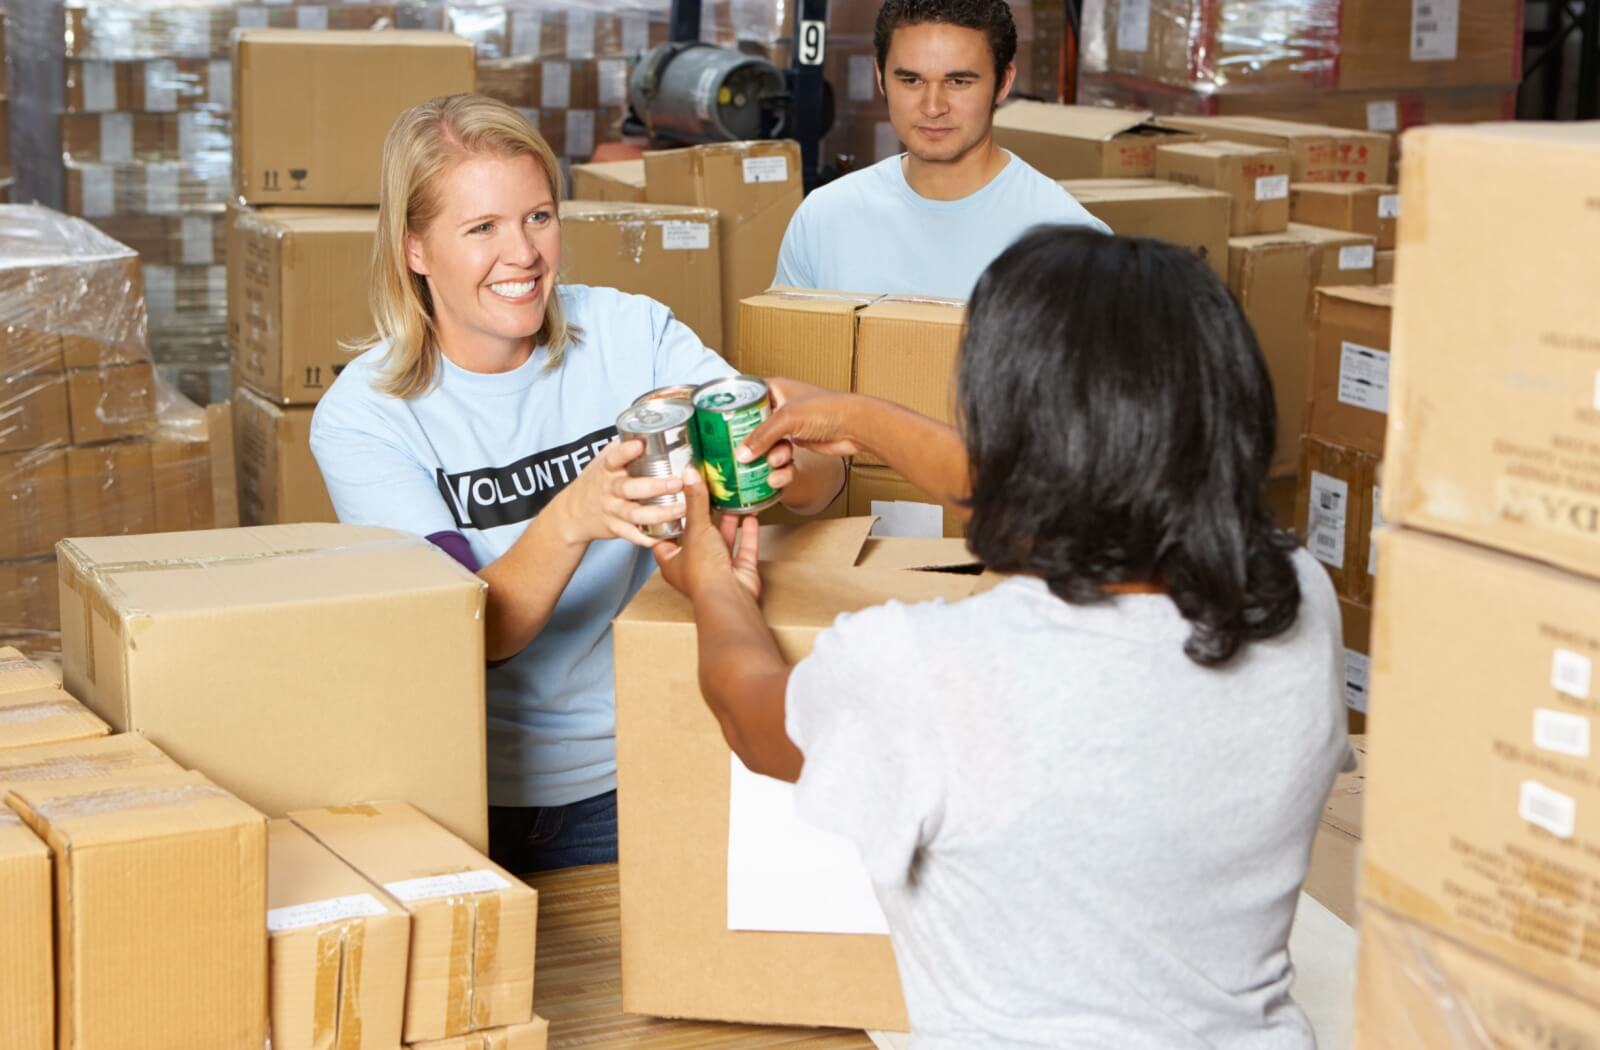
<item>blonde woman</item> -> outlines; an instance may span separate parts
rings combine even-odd
[[[376,334],[325,395],[313,418],[311,444],[341,521],[395,527],[427,538],[479,574],[490,587],[486,620],[491,848],[498,862],[518,873],[615,859],[614,701],[610,623],[654,568],[642,526],[682,515],[684,505],[643,506],[637,500],[682,492],[680,479],[631,479],[625,469],[643,450],[638,442],[616,442],[615,418],[638,394],[662,385],[701,382],[732,372],[662,305],[643,296],[561,283],[560,169],[549,147],[515,110],[482,96],[451,96],[424,103],[399,116],[385,144],[372,296]],[[842,483],[842,461],[782,449],[771,461],[786,505],[805,513],[827,505]]]

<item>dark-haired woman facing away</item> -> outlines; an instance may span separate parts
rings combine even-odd
[[[1224,286],[1190,253],[1162,243],[1049,227],[1033,230],[993,262],[974,292],[959,377],[961,433],[882,402],[779,384],[786,403],[751,443],[757,451],[784,435],[829,454],[877,453],[927,491],[969,509],[968,544],[984,565],[1015,577],[964,602],[881,606],[841,617],[797,666],[785,664],[756,606],[755,528],[711,524],[702,485],[685,476],[692,523],[682,545],[656,548],[668,580],[691,596],[699,628],[701,686],[731,745],[752,770],[796,782],[799,813],[857,844],[888,918],[918,1050],[1004,1048],[1312,1048],[1309,1022],[1290,997],[1289,933],[1320,809],[1347,750],[1341,696],[1339,616],[1326,573],[1271,523],[1262,498],[1276,427],[1272,388],[1252,332]]]

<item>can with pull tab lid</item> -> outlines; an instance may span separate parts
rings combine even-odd
[[[628,464],[628,473],[634,477],[669,477],[681,475],[685,469],[696,462],[692,435],[695,413],[692,403],[686,398],[655,398],[640,401],[623,412],[616,420],[620,441],[638,440],[644,443],[644,453]],[[638,526],[644,534],[655,539],[671,539],[682,535],[687,523],[681,518],[663,523]],[[665,495],[641,501],[645,505],[669,505],[681,498],[677,495]]]

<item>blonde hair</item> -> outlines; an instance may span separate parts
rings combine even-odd
[[[433,389],[440,371],[440,351],[432,301],[425,278],[409,269],[405,248],[405,235],[422,236],[441,211],[440,183],[456,164],[472,156],[533,157],[545,176],[557,202],[562,197],[562,172],[550,147],[515,108],[482,95],[460,94],[436,98],[415,106],[401,114],[388,133],[383,152],[378,227],[374,250],[370,302],[376,333],[353,348],[361,351],[388,342],[381,389],[392,396],[408,399]],[[552,271],[552,291],[534,345],[547,348],[547,371],[559,368],[569,345],[580,334],[566,322]]]

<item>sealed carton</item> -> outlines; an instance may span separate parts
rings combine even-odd
[[[535,1015],[532,1021],[525,1024],[488,1029],[455,1038],[411,1044],[411,1050],[546,1050],[548,1044],[549,1022]]]
[[[484,584],[447,555],[420,538],[381,528],[314,524],[66,540],[59,545],[65,687],[120,732],[141,731],[182,765],[203,770],[269,815],[345,801],[375,790],[404,797],[476,846],[487,844],[483,634]],[[215,654],[228,653],[224,674]]]
[[[67,533],[108,536],[155,531],[157,527],[154,464],[151,443],[143,439],[95,446],[70,448],[67,454],[67,463],[70,528]]]
[[[28,634],[58,630],[59,625],[59,604],[56,561],[53,557],[0,563],[0,634]]]
[[[388,1050],[400,1044],[410,929],[409,916],[392,899],[290,820],[278,819],[267,822],[267,926],[269,942],[270,1016],[273,1050]]]
[[[1314,287],[1353,285],[1372,285],[1376,283],[1376,238],[1370,235],[1309,225],[1291,221],[1287,230],[1288,235],[1300,238],[1315,246]],[[1310,307],[1308,302],[1308,321]]]
[[[22,692],[54,687],[60,683],[44,668],[14,646],[0,646],[0,696],[16,692]]]
[[[55,539],[69,530],[67,455],[65,448],[53,447],[25,452],[0,453],[0,517],[0,560],[10,561],[47,556],[53,552]]]
[[[142,736],[134,733],[122,733],[0,751],[0,799],[8,788],[26,783],[97,778],[160,775],[182,772],[182,768]]]
[[[233,172],[235,193],[248,204],[337,205],[377,205],[382,142],[396,117],[407,108],[432,98],[473,91],[475,54],[470,42],[459,36],[433,32],[301,31],[272,29],[243,29],[233,39]]]
[[[160,777],[34,783],[12,787],[7,802],[55,854],[58,1046],[165,1050],[176,1047],[257,1047],[266,1039],[265,820],[260,814],[195,772]]]
[[[1231,200],[1227,193],[1203,187],[1151,179],[1094,179],[1090,180],[1067,180],[1060,182],[1082,205],[1119,235],[1153,237],[1192,249],[1221,277],[1227,277]]]
[[[1407,5],[1386,0],[1343,0],[1339,7],[1339,86],[1346,89],[1447,87],[1515,82],[1521,75],[1522,8],[1511,0],[1453,0],[1447,3],[1417,0]]]
[[[56,743],[103,736],[109,733],[109,727],[68,693],[58,687],[50,686],[33,689],[0,693],[0,749],[27,747],[31,745]]]
[[[1397,251],[1392,250],[1378,250],[1375,267],[1375,280],[1377,284],[1382,285],[1393,284],[1396,264]]]
[[[575,201],[610,201],[628,203],[642,203],[646,200],[645,187],[646,183],[645,166],[643,160],[633,160],[571,165],[570,198]]]
[[[1302,889],[1348,924],[1355,927],[1357,920],[1358,879],[1362,830],[1362,807],[1365,778],[1364,762],[1366,749],[1364,737],[1355,736],[1349,741],[1356,760],[1355,768],[1339,772],[1331,789],[1313,841],[1311,860]]]
[[[410,915],[410,955],[405,1000],[404,1040],[408,1043],[465,1035],[483,1029],[528,1023],[532,1015],[537,893],[406,802],[377,802],[297,811],[290,815],[296,824],[372,882],[377,884]]]
[[[1388,415],[1390,380],[1390,336],[1393,294],[1392,286],[1318,288],[1314,314],[1315,332],[1305,424],[1306,435],[1381,458]]]
[[[675,150],[646,152],[646,199],[652,203],[668,203],[715,209],[719,216],[723,348],[737,345],[739,303],[771,286],[783,236],[803,194],[798,143],[784,140],[716,144]]]
[[[1291,158],[1287,150],[1225,141],[1162,145],[1156,152],[1154,176],[1161,180],[1215,189],[1227,193],[1231,200],[1230,236],[1282,232],[1290,219],[1290,190]]]
[[[1342,230],[1374,236],[1380,251],[1391,250],[1395,247],[1400,209],[1400,199],[1397,187],[1385,184],[1365,185],[1330,183],[1296,183],[1290,189],[1290,211],[1292,220],[1297,223]]]
[[[721,290],[721,241],[716,210],[678,205],[579,201],[566,201],[559,206],[562,229],[562,277],[569,283],[608,287],[653,298],[672,309],[674,316],[694,331],[706,345],[733,356],[723,333]]]
[[[0,927],[6,934],[0,941],[0,996],[0,1046],[8,1050],[54,1050],[54,996],[52,871],[50,851],[13,811],[0,804]]]
[[[1372,612],[1370,606],[1344,598],[1339,598],[1345,655],[1345,697],[1352,721],[1352,733],[1364,733],[1364,717],[1369,709]],[[1363,719],[1358,726],[1355,720],[1358,715]]]
[[[233,410],[240,521],[243,525],[270,525],[303,522],[332,522],[338,520],[310,445],[313,406],[280,406],[241,386],[234,394]]]
[[[766,377],[782,376],[834,391],[851,392],[855,366],[858,318],[862,309],[880,297],[855,293],[785,288],[775,288],[740,303],[739,337],[733,363],[741,373]]]
[[[893,401],[932,418],[954,424],[957,368],[966,315],[965,304],[958,301],[885,296],[859,311],[854,383],[854,392]],[[875,456],[865,453],[855,458],[862,463],[878,463]]]
[[[954,511],[943,506],[890,468],[862,463],[852,467],[848,484],[848,514],[852,517],[872,516],[880,519],[874,529],[873,536],[911,538],[964,537],[964,522]]]
[[[1142,178],[1156,175],[1156,148],[1175,143],[1200,141],[1201,136],[1157,124],[1148,110],[1121,110],[1020,100],[1001,107],[994,117],[994,141],[1051,179]]]
[[[1277,411],[1277,434],[1272,469],[1274,476],[1293,475],[1298,468],[1310,353],[1309,307],[1319,252],[1312,243],[1284,232],[1235,238],[1229,241],[1229,285],[1254,330],[1271,375]]]
[[[66,375],[73,444],[84,445],[149,434],[157,425],[154,367],[149,361],[129,364],[74,369]]]
[[[59,371],[28,374],[0,375],[0,452],[25,451],[47,446],[68,443],[71,439],[71,428],[68,404],[68,389],[64,374]]]
[[[1296,525],[1309,551],[1326,567],[1340,596],[1363,603],[1371,599],[1370,581],[1376,570],[1376,553],[1371,542],[1373,523],[1382,520],[1374,511],[1373,501],[1379,494],[1380,460],[1366,453],[1333,445],[1309,436],[1303,438],[1304,457],[1300,473]]]
[[[1163,125],[1198,134],[1209,140],[1223,140],[1287,150],[1292,160],[1292,182],[1385,183],[1389,175],[1390,143],[1387,135],[1353,129],[1248,116],[1205,117],[1170,116],[1159,119]]]

